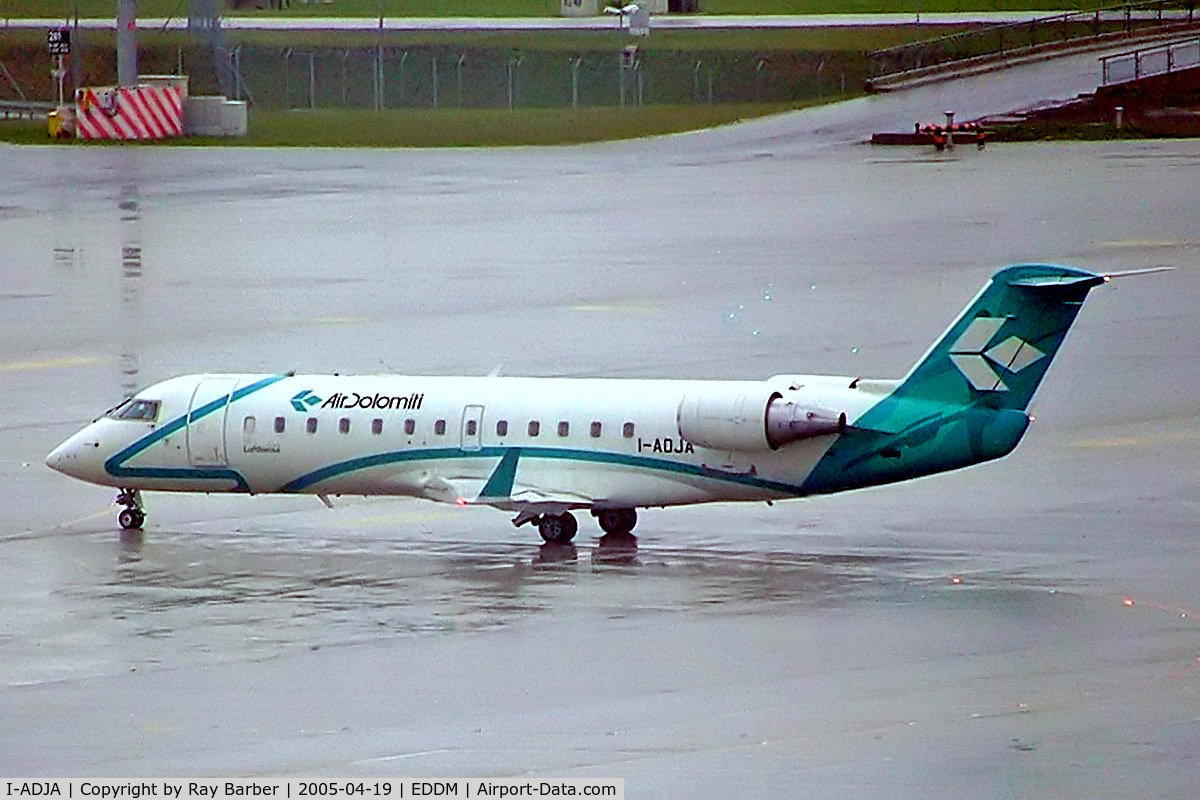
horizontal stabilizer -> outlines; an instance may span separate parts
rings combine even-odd
[[[1030,278],[1014,280],[1009,282],[1010,286],[1044,289],[1063,288],[1089,288],[1100,285],[1106,281],[1106,276],[1096,275],[1070,276]]]
[[[1175,267],[1165,266],[1155,267],[1107,273],[1103,276],[1106,280],[1114,278],[1128,277],[1172,271],[1174,271]]]

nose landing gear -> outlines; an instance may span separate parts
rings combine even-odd
[[[139,490],[131,489],[121,489],[115,502],[126,507],[118,514],[118,521],[122,528],[128,530],[139,529],[143,527],[146,517]]]

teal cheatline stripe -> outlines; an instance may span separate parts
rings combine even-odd
[[[197,420],[287,377],[278,375],[268,377],[234,391],[231,395],[223,396],[185,414],[170,420],[109,458],[104,465],[107,473],[117,478],[224,480],[233,481],[237,491],[249,491],[249,486],[243,475],[234,470],[225,468],[196,468],[128,467],[125,463],[151,446],[185,427],[188,422]]]
[[[396,463],[429,460],[446,460],[466,458],[478,458],[501,457],[505,455],[507,448],[492,447],[474,451],[466,451],[459,448],[436,448],[420,450],[386,452],[335,463],[298,477],[280,487],[279,492],[286,493],[295,493],[326,480],[353,472]]]
[[[649,457],[627,455],[618,453],[549,448],[526,448],[523,454],[527,457],[538,457],[612,464],[699,477],[774,491],[789,495],[800,495],[804,493],[798,485],[761,478],[755,475],[727,472],[689,463]]]
[[[511,448],[504,455],[488,480],[479,496],[480,499],[505,499],[510,497],[522,448]]]
[[[798,496],[806,493],[798,485],[761,478],[755,475],[726,472],[693,464],[662,459],[608,452],[558,448],[513,448],[489,447],[476,451],[467,451],[457,448],[446,448],[387,452],[328,465],[294,479],[280,488],[279,492],[292,493],[299,492],[319,482],[355,471],[396,463],[416,461],[500,457],[502,462],[493,472],[481,497],[507,497],[511,492],[513,476],[504,476],[504,459],[516,450],[517,455],[512,455],[512,470],[514,477],[517,458],[543,458],[616,465],[626,467],[679,474],[753,487],[791,496]],[[487,494],[488,488],[494,481],[498,487],[506,480],[508,494]]]

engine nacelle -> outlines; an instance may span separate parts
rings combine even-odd
[[[760,384],[733,383],[723,386],[713,386],[685,395],[678,408],[677,419],[679,434],[692,443],[713,449],[737,451],[773,450],[795,440],[844,432],[846,425],[846,414],[802,404]]]
[[[768,405],[766,415],[766,437],[772,449],[776,449],[792,441],[845,432],[847,421],[845,413],[806,405],[788,400],[777,394]]]

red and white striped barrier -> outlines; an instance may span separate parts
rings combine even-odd
[[[135,87],[83,87],[76,91],[76,136],[80,139],[155,139],[183,135],[183,102],[185,89],[178,86],[139,85]]]

